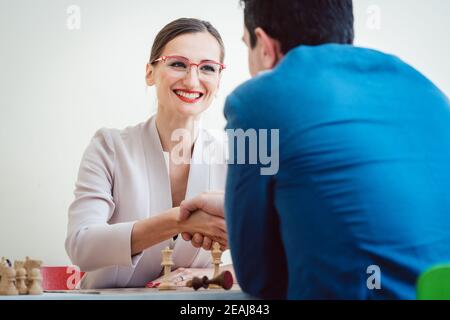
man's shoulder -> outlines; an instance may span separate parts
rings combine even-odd
[[[255,77],[238,86],[227,98],[224,111],[227,118],[232,114],[246,115],[253,118],[256,114],[258,117],[262,116],[279,102],[281,98],[285,95],[284,86],[281,80],[282,77],[276,69],[262,72]]]
[[[269,88],[275,89],[273,83],[274,77],[276,70],[267,70],[261,72],[256,76],[246,81],[237,87],[230,95],[231,96],[242,99],[246,97],[250,99],[253,98],[257,98],[265,94],[269,93]]]
[[[272,105],[285,100],[286,96],[291,103],[300,100],[310,94],[314,94],[315,90],[311,91],[310,88],[318,88],[320,83],[327,80],[321,76],[321,70],[329,70],[328,60],[334,47],[326,48],[299,46],[301,47],[293,49],[286,55],[274,69],[260,72],[258,75],[238,86],[227,98],[236,104],[254,105],[268,104]]]
[[[421,77],[419,72],[396,56],[369,48],[357,47],[352,45],[330,44],[316,46],[300,46],[289,51],[276,67],[272,70],[263,72],[254,78],[237,87],[229,97],[246,102],[251,101],[266,102],[280,101],[287,97],[290,102],[306,99],[310,100],[316,96],[323,96],[327,90],[336,90],[336,83],[349,83],[361,80],[361,76],[377,78],[381,75],[388,80],[392,75],[399,76],[407,76],[412,79]]]

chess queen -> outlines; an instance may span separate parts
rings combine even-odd
[[[224,219],[198,211],[185,221],[179,221],[179,206],[182,200],[194,197],[203,192],[225,189],[226,163],[221,140],[201,125],[201,117],[204,111],[210,107],[217,93],[224,68],[224,45],[218,32],[210,23],[194,19],[178,19],[165,26],[156,36],[146,68],[146,84],[155,89],[157,100],[157,112],[143,123],[120,130],[112,129],[100,129],[93,137],[82,158],[74,194],[75,198],[69,208],[66,250],[73,263],[81,267],[86,273],[81,282],[81,288],[130,287],[141,287],[161,274],[161,250],[170,245],[172,239],[176,238],[173,247],[173,267],[205,268],[211,266],[211,255],[209,251],[213,240],[226,247],[227,238]],[[188,233],[203,241],[195,246],[177,235],[181,233]],[[119,65],[112,65],[111,69],[120,69]]]

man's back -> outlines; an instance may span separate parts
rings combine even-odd
[[[231,247],[238,277],[245,291],[264,297],[281,297],[284,282],[288,298],[414,298],[414,288],[418,275],[433,264],[450,261],[450,196],[446,195],[450,187],[450,111],[448,99],[422,75],[396,58],[375,51],[340,45],[325,45],[316,47],[300,47],[290,52],[276,69],[241,86],[229,97],[225,111],[229,128],[280,129],[280,168],[278,173],[270,178],[245,174],[248,166],[230,165],[227,185],[226,208]],[[269,254],[253,259],[245,248],[250,238],[263,237],[281,237],[280,241],[265,245],[268,250],[278,251],[276,259]],[[371,276],[367,272],[369,266],[378,266],[381,273],[381,290],[369,290],[366,280]],[[246,268],[279,263],[274,267],[264,267],[270,275],[261,271],[253,278]],[[271,227],[260,222],[251,227],[248,221],[271,221]],[[255,241],[254,246],[264,246],[264,241]],[[261,199],[259,207],[254,204],[255,197]],[[271,293],[270,285],[280,287]],[[254,249],[255,254],[264,250]]]

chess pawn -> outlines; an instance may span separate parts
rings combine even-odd
[[[41,267],[42,263],[42,261],[40,260],[35,260],[31,259],[28,257],[27,256],[24,265],[25,270],[26,268],[27,274],[30,274],[32,270],[32,269],[36,268],[38,269]]]
[[[18,295],[19,293],[17,289],[15,284],[16,280],[16,271],[12,268],[8,267],[4,267],[2,277],[6,278],[1,282],[3,283],[2,290],[2,294],[5,295]]]
[[[29,275],[30,285],[29,290],[28,290],[30,295],[39,295],[43,294],[43,290],[41,285],[41,281],[42,279],[40,271],[38,268],[33,268],[35,269],[32,269]]]
[[[163,279],[161,283],[158,288],[160,289],[158,290],[174,290],[177,288],[171,284],[169,280],[169,276],[171,271],[171,267],[173,266],[173,262],[171,258],[171,256],[173,252],[169,247],[166,247],[165,249],[161,251],[162,255],[162,261],[161,265],[163,266],[164,270]]]
[[[39,269],[41,266],[43,261],[30,259],[27,255],[24,265],[24,267],[28,276],[26,283],[27,287],[29,288],[31,284],[31,280],[29,278],[30,275],[32,270],[36,268]]]
[[[211,252],[214,268],[213,278],[219,276],[220,271],[221,257],[223,253],[220,249],[220,245],[218,242],[214,242],[213,245],[213,249]],[[221,289],[221,287],[215,284],[210,284],[209,287],[211,289]]]
[[[26,271],[24,267],[24,262],[22,261],[15,261],[14,266],[14,267],[16,271],[16,287],[20,295],[28,294],[28,289],[26,283],[27,275]]]

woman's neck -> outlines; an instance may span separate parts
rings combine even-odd
[[[198,135],[198,125],[199,117],[197,116],[185,117],[175,114],[164,112],[162,108],[159,108],[156,117],[156,125],[162,145],[163,151],[170,152],[182,142],[184,148],[189,151],[189,154],[183,155],[190,158],[193,145]]]

